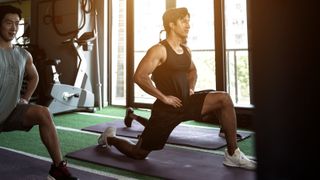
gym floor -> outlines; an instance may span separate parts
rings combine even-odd
[[[94,113],[79,112],[75,112],[57,115],[54,115],[54,120],[56,127],[59,136],[63,155],[81,149],[97,144],[97,139],[100,134],[83,131],[80,129],[90,126],[116,119],[123,119],[125,112],[124,108],[110,106]],[[0,134],[0,147],[3,147],[32,155],[32,156],[50,161],[49,156],[43,144],[42,144],[39,136],[38,127],[34,127],[29,133],[18,131]],[[89,171],[103,175],[120,179],[158,179],[158,178],[147,176],[137,173],[120,169],[98,165],[68,158],[66,158],[69,164],[76,167],[83,168]],[[252,157],[255,158],[254,142],[254,138],[252,135],[251,137],[239,142],[239,146],[243,152]],[[134,113],[147,118],[150,116],[150,111],[137,109]],[[190,121],[187,124],[202,126],[218,127],[214,125]],[[224,147],[217,150],[209,150],[197,149],[200,151],[207,151],[222,155],[223,153]],[[195,147],[191,149],[197,150]]]

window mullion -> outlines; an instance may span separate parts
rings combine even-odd
[[[224,13],[224,0],[215,0],[214,3],[214,10],[215,8],[214,15],[215,35],[215,51],[216,71],[216,88],[217,90],[226,91],[226,71],[225,44],[225,28],[224,24],[225,20]]]

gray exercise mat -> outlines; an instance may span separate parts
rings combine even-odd
[[[52,162],[45,161],[21,154],[1,148],[0,149],[0,179],[7,180],[43,180],[47,178],[51,163]],[[84,171],[73,168],[69,168],[70,172],[81,180],[113,180],[114,178],[104,176]]]
[[[222,147],[226,146],[226,142],[224,138],[218,136],[219,132],[219,128],[208,128],[184,125],[178,125],[173,131],[169,137],[167,143],[171,144],[188,146],[212,150],[218,149]],[[123,120],[114,120],[114,121],[102,123],[84,128],[81,130],[100,133],[104,132],[105,129],[110,126],[117,128],[117,135],[126,137],[137,138],[142,132],[144,128],[142,125],[135,121],[133,121],[132,125],[133,126],[129,128],[125,126]],[[242,140],[249,137],[253,133],[249,131],[243,131],[239,130],[236,132],[242,136]]]
[[[152,151],[146,160],[136,160],[129,158],[122,154],[114,147],[108,148],[100,146],[91,146],[74,152],[66,154],[67,157],[107,166],[112,167],[119,168],[155,177],[158,177],[166,179],[180,179],[186,180],[190,179],[205,180],[211,179],[220,180],[254,180],[255,178],[256,172],[238,168],[225,167],[222,163],[224,158],[223,156],[210,153],[179,148],[175,147],[165,146],[163,150],[157,151]]]

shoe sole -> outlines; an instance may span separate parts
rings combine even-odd
[[[100,143],[100,139],[102,139],[102,135],[100,135],[98,139],[98,145],[102,145],[100,146],[106,145],[106,141],[105,143]]]
[[[236,168],[240,168],[250,170],[255,170],[255,168],[249,168],[242,166],[235,165],[233,164],[229,164],[229,163],[224,161],[223,164],[224,165],[228,167]]]

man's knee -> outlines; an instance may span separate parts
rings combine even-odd
[[[51,123],[52,120],[51,115],[51,114],[48,108],[44,106],[37,105],[35,106],[28,112],[28,116],[32,119],[35,119],[40,124],[47,123]]]
[[[230,97],[229,93],[226,92],[222,94],[223,96],[222,100],[222,104],[225,106],[233,106],[233,102],[231,96]]]
[[[142,140],[142,138],[140,137],[138,142],[137,143],[133,148],[133,158],[136,159],[141,160],[146,158],[150,152],[149,150],[144,150],[146,149],[141,148]]]
[[[49,107],[42,106],[38,106],[38,110],[40,112],[38,113],[47,114],[45,115],[50,114],[50,112],[48,108]]]
[[[150,151],[145,150],[140,148],[134,148],[134,151],[132,159],[133,158],[138,160],[142,160],[146,158],[150,152]]]

